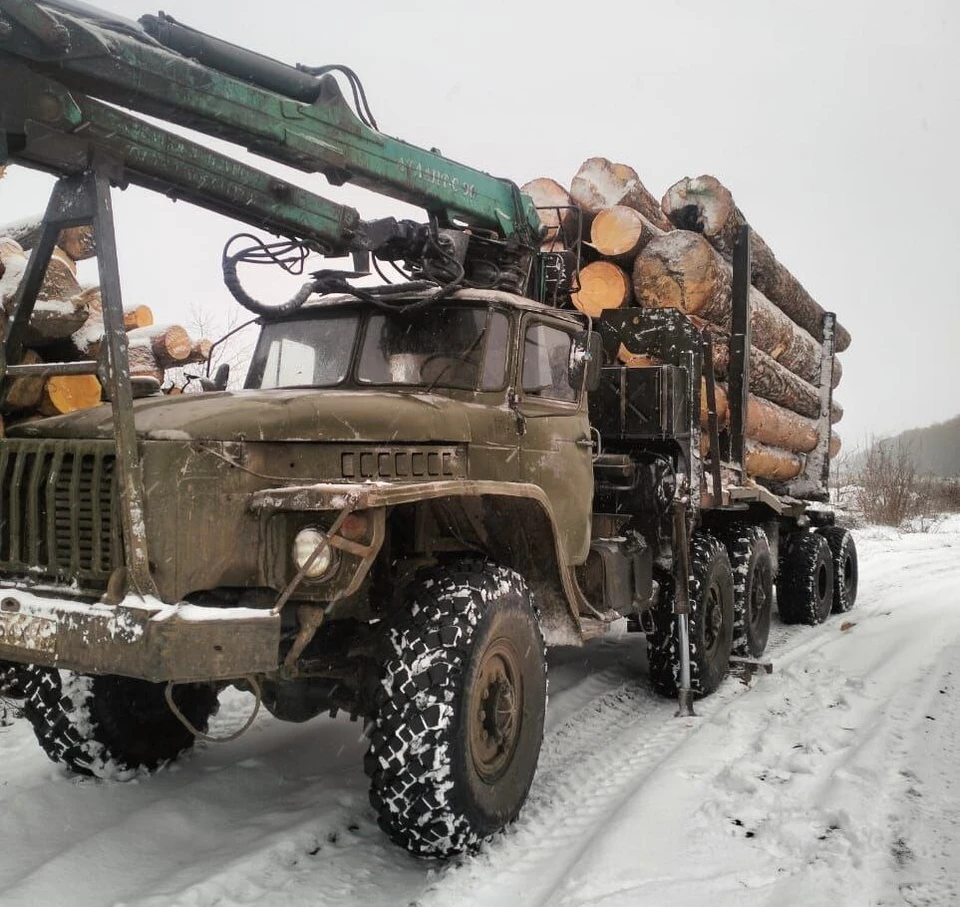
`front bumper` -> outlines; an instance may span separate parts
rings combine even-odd
[[[0,585],[0,659],[93,674],[116,674],[155,682],[223,680],[277,671],[280,634],[280,615],[258,609],[201,607],[184,603],[169,605],[150,597],[129,596],[116,606],[75,601],[50,594],[42,594]]]

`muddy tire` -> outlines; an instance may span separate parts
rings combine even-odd
[[[422,573],[408,593],[408,609],[390,631],[391,654],[386,663],[378,693],[376,717],[364,766],[371,779],[370,799],[383,830],[399,844],[422,856],[445,856],[473,848],[517,817],[534,777],[541,743],[546,702],[546,664],[543,639],[530,592],[524,579],[514,571],[482,561],[472,560]]]
[[[766,647],[769,635],[773,597],[773,587],[776,565],[773,559],[766,534],[760,526],[739,524],[732,527],[725,536],[734,582],[734,615],[733,654],[754,658],[761,657]]]
[[[695,533],[691,546],[691,574],[689,580],[689,592],[691,611],[689,616],[691,689],[702,697],[716,690],[728,670],[733,637],[734,609],[733,575],[726,547],[715,537],[705,533]],[[666,595],[664,600],[654,612],[655,633],[648,635],[648,659],[651,683],[658,693],[670,697],[677,696],[680,673],[680,646],[675,617],[672,613],[672,595]]]
[[[79,774],[124,780],[141,770],[153,771],[193,746],[194,737],[170,711],[164,697],[165,685],[115,676],[86,676],[66,671],[32,669],[26,685],[24,715],[31,723],[40,745],[50,759]],[[218,705],[216,690],[208,685],[185,685],[177,687],[174,694],[177,705],[198,730],[205,730]]]
[[[850,610],[856,602],[858,587],[858,558],[854,539],[851,533],[842,527],[833,526],[821,528],[818,533],[828,541],[833,561],[833,613],[843,613]]]
[[[797,532],[789,537],[781,553],[777,592],[778,609],[782,620],[789,624],[817,625],[825,621],[832,611],[834,597],[833,572],[833,557],[827,539],[815,532]]]

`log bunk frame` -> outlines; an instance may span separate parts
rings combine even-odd
[[[39,240],[29,260],[15,295],[0,349],[0,405],[5,398],[14,378],[95,374],[106,389],[111,403],[121,504],[120,517],[126,575],[121,583],[143,596],[157,593],[150,571],[144,518],[144,493],[134,420],[133,394],[124,317],[108,164],[96,160],[92,168],[83,174],[61,178],[55,185],[43,218]],[[24,340],[50,260],[62,229],[90,224],[96,240],[105,337],[97,360],[24,364]],[[48,481],[56,481],[56,464]]]

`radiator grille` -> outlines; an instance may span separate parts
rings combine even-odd
[[[103,587],[113,569],[122,564],[118,503],[119,495],[113,445],[108,442],[31,441],[19,440],[0,441],[0,571],[64,580],[75,579],[88,586]]]

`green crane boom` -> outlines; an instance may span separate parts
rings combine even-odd
[[[369,250],[382,257],[415,260],[425,247],[424,234],[391,219],[365,223],[357,212],[146,121],[129,110],[235,143],[261,156],[304,171],[322,173],[332,185],[355,184],[426,209],[433,230],[456,232],[467,241],[446,244],[443,257],[458,249],[468,285],[489,285],[537,296],[536,254],[540,244],[541,224],[533,202],[512,183],[380,133],[364,110],[366,100],[353,72],[342,67],[320,67],[314,75],[185,27],[162,14],[133,22],[69,0],[0,0],[0,78],[9,88],[0,93],[0,149],[6,158],[61,174],[82,173],[95,159],[104,162],[114,184],[134,183],[220,212],[243,222],[304,241],[330,256]],[[360,116],[350,108],[331,70],[341,69],[349,77]]]

